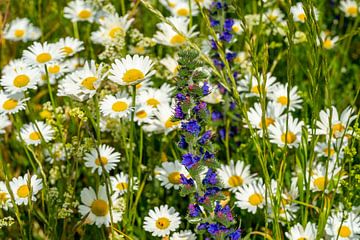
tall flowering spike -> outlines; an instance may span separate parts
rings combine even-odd
[[[234,218],[229,206],[221,206],[220,201],[225,199],[225,196],[221,190],[222,186],[217,175],[219,164],[216,159],[213,147],[211,143],[212,134],[211,130],[207,129],[207,124],[211,117],[206,103],[201,100],[206,96],[211,93],[210,86],[207,80],[207,74],[201,71],[202,64],[198,59],[198,54],[193,51],[184,51],[179,53],[179,69],[177,79],[177,83],[176,106],[173,121],[181,121],[180,139],[178,144],[179,148],[182,153],[182,164],[186,167],[189,172],[189,176],[180,175],[180,182],[182,185],[181,195],[190,195],[191,201],[188,207],[189,213],[189,218],[191,223],[199,224],[198,230],[202,231],[210,236],[226,236],[230,239],[237,239],[240,233],[239,230],[230,228],[234,222]],[[228,24],[230,29],[231,20]]]

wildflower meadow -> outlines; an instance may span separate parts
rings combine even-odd
[[[0,239],[68,240],[73,239],[90,240],[140,240],[147,239],[176,240],[259,240],[360,240],[360,95],[360,2],[356,0],[75,0],[1,0],[0,8]]]

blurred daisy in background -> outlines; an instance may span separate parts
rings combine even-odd
[[[148,106],[138,105],[135,110],[134,121],[138,123],[138,125],[141,125],[143,123],[150,122],[154,115],[154,109],[152,106]]]
[[[250,183],[256,179],[253,177],[257,174],[251,174],[250,169],[250,165],[246,165],[243,161],[237,160],[239,161],[234,162],[234,160],[231,160],[229,165],[225,165],[223,164],[220,166],[222,167],[217,170],[219,178],[223,183],[225,188],[229,188],[231,190],[230,191],[234,192],[244,185],[250,184]]]
[[[145,89],[147,90],[142,91],[138,94],[136,102],[142,105],[150,106],[151,107],[155,108],[159,106],[160,105],[167,105],[169,104],[171,100],[171,96],[174,88],[169,85],[165,83],[164,83],[160,89],[150,88]]]
[[[100,228],[102,225],[109,226],[111,222],[111,218],[110,211],[111,210],[113,223],[116,223],[120,221],[122,216],[122,213],[113,209],[110,209],[109,202],[106,192],[106,187],[103,185],[101,185],[97,194],[91,187],[86,188],[82,189],[80,194],[81,198],[81,203],[82,203],[79,207],[79,211],[83,217],[87,216],[86,219],[89,224],[96,224],[96,226]],[[116,202],[117,198],[114,193],[111,197],[112,203]]]
[[[122,195],[124,195],[129,189],[129,184],[130,186],[128,174],[121,172],[120,173],[110,177],[112,188],[113,191],[121,196]],[[138,190],[138,186],[139,182],[137,178],[135,177],[133,177],[132,187],[132,191],[134,191]]]
[[[197,239],[195,233],[194,233],[190,230],[181,230],[181,231],[173,233],[171,237],[170,236],[170,240],[195,240]]]
[[[50,64],[54,62],[54,61],[58,61],[62,59],[64,56],[64,54],[58,44],[54,44],[52,43],[50,44],[46,42],[44,43],[34,42],[28,49],[23,52],[23,57],[25,62],[30,65],[34,66],[38,66],[40,67],[46,64]]]
[[[29,100],[29,98],[24,98],[24,96],[22,93],[14,94],[8,94],[3,91],[0,90],[0,114],[13,114],[25,109],[26,109],[25,102]]]
[[[40,29],[36,27],[31,23],[29,19],[25,18],[17,18],[5,26],[4,33],[4,38],[8,40],[17,41],[22,41],[24,42],[36,40],[41,36],[41,32]]]
[[[72,21],[73,22],[84,21],[93,22],[95,19],[96,12],[94,8],[88,1],[86,2],[82,0],[76,0],[68,3],[68,4],[64,9],[64,17]]]
[[[289,240],[298,240],[302,239],[307,240],[315,240],[317,231],[316,224],[309,222],[306,225],[305,230],[300,223],[295,224],[295,225],[290,228],[289,232],[286,232],[285,235]]]
[[[12,205],[10,195],[7,189],[5,182],[1,181],[0,182],[0,209],[9,210],[7,209],[12,208]]]
[[[286,84],[277,83],[272,90],[268,95],[269,99],[271,100],[285,109],[289,104],[289,111],[293,111],[297,109],[301,109],[302,107],[301,105],[302,101],[301,97],[298,94],[298,90],[297,86],[292,87],[289,91],[289,95],[288,92],[288,86],[287,82]]]
[[[344,0],[340,1],[340,10],[344,12],[346,17],[357,17],[357,16],[359,12],[359,6],[357,2],[356,1],[348,0]]]
[[[118,41],[118,35],[122,36],[126,36],[125,35],[131,24],[134,20],[133,18],[128,19],[128,15],[123,16],[119,17],[117,13],[113,15],[109,15],[100,20],[99,19],[100,26],[99,30],[91,33],[91,40],[95,43],[103,45],[107,45],[117,43]]]
[[[5,128],[6,128],[12,125],[12,123],[9,119],[7,115],[3,114],[0,114],[0,134],[4,134],[5,132]]]
[[[347,212],[349,213],[341,212],[336,212],[338,213],[333,212],[330,216],[327,221],[327,226],[326,224],[325,230],[327,234],[333,238],[330,239],[347,240],[355,240],[360,238],[360,219],[358,214],[353,212]]]
[[[179,121],[172,121],[173,115],[174,117],[174,112],[173,108],[169,105],[160,105],[154,112],[154,118],[143,126],[144,131],[148,132],[159,133],[163,133],[167,134],[177,128],[181,126]]]
[[[119,60],[115,58],[115,63],[111,64],[110,74],[108,78],[115,83],[122,85],[134,85],[139,83],[150,77],[155,74],[155,70],[151,70],[153,65],[152,61],[147,55],[146,57],[137,55],[132,56],[128,55],[126,57]]]
[[[264,135],[263,134],[262,108],[260,103],[255,103],[253,107],[248,111],[248,119],[253,128],[257,129],[260,136]],[[279,105],[274,103],[275,102],[268,102],[267,107],[266,105],[265,122],[265,128],[268,128],[270,125],[274,125],[276,120],[281,118],[284,111],[284,109],[280,106]]]
[[[177,75],[179,69],[179,65],[177,61],[178,60],[178,56],[172,57],[168,55],[166,57],[160,60],[160,63],[166,67],[166,68],[171,74],[168,78],[172,79],[173,77]]]
[[[243,33],[243,31],[242,22],[239,20],[235,19],[233,24],[231,28],[234,33],[239,35]]]
[[[344,155],[343,148],[339,151],[338,147],[337,146],[336,141],[333,140],[331,144],[329,149],[328,142],[318,142],[315,147],[314,151],[317,153],[318,157],[323,157],[327,158],[330,157],[330,159],[335,160],[338,158],[341,159],[343,159]]]
[[[296,147],[296,149],[301,141],[302,129],[303,125],[304,127],[304,122],[296,118],[293,118],[290,114],[287,119],[284,117],[276,120],[274,124],[269,126],[269,130],[270,142],[276,144],[280,147],[284,147],[286,143],[286,145],[290,148]]]
[[[91,168],[91,172],[93,173],[97,171],[100,176],[103,172],[103,168],[108,173],[117,166],[117,164],[120,160],[120,153],[116,152],[114,148],[103,144],[96,148],[92,148],[89,153],[88,151],[84,156],[85,166]]]
[[[190,38],[194,37],[199,34],[197,33],[199,32],[194,32],[196,25],[192,26],[189,30],[189,24],[190,20],[186,18],[176,17],[167,17],[169,18],[165,18],[178,30],[178,32],[174,31],[171,25],[170,25],[165,22],[161,22],[156,25],[159,30],[157,31],[153,37],[156,43],[172,47],[184,45],[186,42],[186,38]]]
[[[11,190],[13,192],[14,196],[15,203],[18,205],[28,205],[29,198],[32,201],[36,201],[36,194],[43,188],[42,184],[42,180],[36,177],[38,176],[35,175],[31,176],[27,174],[23,175],[25,176],[20,176],[11,180],[9,184],[10,184]]]
[[[170,235],[170,231],[175,231],[179,226],[181,223],[181,218],[179,217],[179,213],[172,207],[169,208],[167,205],[163,205],[159,207],[156,207],[152,210],[149,211],[148,216],[145,217],[144,220],[143,228],[147,231],[152,233],[152,236],[164,237]]]
[[[314,166],[308,171],[306,171],[306,179],[308,179],[309,173],[308,173],[310,170],[310,189],[314,192],[320,192],[324,191],[326,186],[326,192],[337,186],[338,191],[341,184],[340,180],[346,178],[347,176],[341,171],[341,167],[337,167],[334,161],[330,161],[326,170],[326,165],[325,165],[321,163],[318,163]]]
[[[252,97],[254,96],[259,97],[261,92],[261,94],[263,94],[267,95],[272,92],[276,86],[276,77],[272,76],[271,73],[267,73],[265,77],[261,74],[259,77],[261,79],[258,79],[254,76],[250,75],[246,75],[245,78],[239,81],[237,90],[241,93],[245,93],[246,98],[247,97]],[[262,88],[264,87],[265,93],[262,93],[263,89]],[[264,84],[266,85],[264,86],[262,85]],[[264,82],[265,79],[265,83]]]
[[[65,151],[64,144],[60,143],[53,143],[55,144],[51,144],[51,154],[48,149],[44,149],[44,156],[46,161],[52,164],[57,161],[65,161],[66,159],[66,155]]]
[[[320,35],[320,36],[322,40],[322,44],[325,49],[330,49],[334,48],[335,45],[339,39],[339,37],[337,36],[331,38],[329,35],[324,32],[323,31]],[[317,38],[318,45],[320,45],[320,42]]]
[[[127,118],[132,111],[134,111],[134,108],[130,105],[132,105],[132,101],[130,97],[125,92],[121,92],[116,95],[117,96],[107,95],[100,103],[100,110],[103,115],[103,116],[107,116],[113,118]]]
[[[198,8],[195,2],[196,1],[187,2],[189,1],[183,0],[179,0],[174,7],[168,8],[173,16],[180,17],[189,17],[191,13],[191,16],[197,16],[199,12]],[[192,4],[191,5],[191,6],[188,5]]]
[[[54,133],[55,133],[51,126],[44,122],[40,121],[35,121],[35,123],[32,123],[26,124],[21,128],[20,133],[22,140],[28,145],[32,145],[36,146],[40,144],[42,141],[47,142],[51,141],[54,137]]]
[[[56,79],[58,79],[68,72],[70,72],[70,67],[68,62],[54,62],[54,63],[46,65],[47,70],[50,84],[54,84],[56,83]],[[40,69],[41,74],[42,72],[42,77],[40,78],[44,81],[39,81],[39,85],[42,85],[47,84],[47,79],[46,73],[44,69]]]
[[[160,167],[158,165],[155,169],[155,175],[158,180],[161,181],[161,186],[163,186],[167,189],[173,188],[177,191],[179,189],[181,184],[180,179],[181,179],[180,175],[182,174],[186,177],[190,176],[189,175],[188,171],[186,169],[180,162],[176,160],[175,162],[163,162]]]
[[[265,14],[266,17],[268,21],[274,23],[278,22],[282,22],[284,17],[284,15],[279,8],[271,8],[273,9],[268,9]]]
[[[319,114],[320,120],[318,120],[316,126],[317,124],[316,134],[319,135],[326,135],[327,138],[331,137],[330,136],[330,131],[332,135],[332,138],[340,138],[345,134],[349,134],[351,133],[347,130],[349,125],[355,120],[357,116],[353,115],[354,111],[350,106],[345,109],[344,110],[341,114],[340,117],[337,110],[333,105],[331,109],[321,110]],[[331,120],[330,118],[331,115]]]
[[[252,183],[245,185],[241,186],[235,194],[236,200],[235,204],[240,208],[246,210],[251,213],[254,214],[256,213],[257,209],[262,209],[264,206],[266,201],[265,194],[265,188],[263,183],[261,179],[259,180],[253,181]]]
[[[66,57],[68,57],[72,56],[81,51],[84,50],[83,42],[75,38],[71,37],[65,37],[67,38],[63,38],[59,39],[58,44],[62,52],[64,53]]]

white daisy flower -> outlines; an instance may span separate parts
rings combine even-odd
[[[86,62],[84,67],[66,76],[61,82],[59,86],[58,92],[57,96],[69,96],[79,101],[84,101],[94,96],[97,90],[100,86],[102,80],[106,77],[107,73],[103,73],[103,64],[96,66],[95,61],[92,60],[91,62]]]
[[[11,23],[6,25],[4,31],[4,38],[9,40],[16,41],[24,41],[22,42],[32,41],[37,39],[41,36],[41,32],[39,28],[33,26],[29,19],[25,18],[16,18],[16,19],[11,22]]]
[[[323,47],[326,49],[330,49],[334,48],[334,47],[336,43],[339,39],[339,38],[340,37],[336,36],[332,38],[327,34],[324,32],[323,31],[320,35],[320,36],[322,40]],[[319,46],[320,44],[320,42],[317,38],[317,42]]]
[[[100,176],[101,175],[103,170],[102,167],[106,170],[104,171],[109,172],[117,166],[117,164],[120,160],[120,153],[116,152],[114,148],[103,144],[98,147],[98,149],[94,148],[89,152],[85,154],[84,158],[85,162],[85,166],[91,168],[93,174],[96,170]]]
[[[155,207],[154,210],[150,210],[148,216],[145,217],[144,222],[143,228],[147,231],[152,233],[152,236],[156,236],[163,237],[169,235],[171,231],[175,231],[179,226],[181,222],[181,217],[180,219],[179,214],[173,207],[169,208],[167,205],[163,205],[159,207]]]
[[[31,67],[23,68],[14,67],[18,70],[14,71],[8,71],[4,73],[0,81],[0,83],[4,88],[6,92],[13,94],[26,91],[26,90],[31,89],[36,89],[36,85],[38,80],[40,79],[40,75],[39,70]]]
[[[191,13],[191,16],[197,16],[199,12],[198,8],[195,2],[193,1],[190,2],[191,6],[191,12],[190,11],[189,2],[187,1],[178,1],[174,7],[170,8],[169,9],[172,15],[178,17],[189,17]]]
[[[126,57],[119,60],[115,58],[115,63],[112,64],[112,68],[110,70],[110,74],[108,78],[115,83],[122,85],[133,85],[141,82],[155,74],[156,70],[151,70],[153,65],[152,61],[147,55],[146,57],[137,55],[132,56],[128,55]]]
[[[67,57],[73,56],[75,54],[83,50],[84,50],[83,42],[75,38],[69,37],[65,37],[67,38],[60,38],[58,44],[61,50],[65,55]]]
[[[153,37],[155,42],[168,46],[172,46],[171,47],[183,45],[186,43],[186,38],[190,38],[195,37],[199,33],[194,31],[196,27],[197,26],[193,26],[190,30],[189,28],[189,24],[190,20],[188,18],[174,17],[168,17],[167,20],[180,32],[178,33],[173,30],[172,26],[166,23],[159,23],[156,25],[159,30],[160,31],[157,31]]]
[[[279,8],[272,8],[274,9],[269,9],[265,14],[266,17],[268,21],[273,23],[276,22],[282,22],[283,20],[284,15]]]
[[[23,94],[22,93],[14,94],[8,94],[0,90],[0,114],[13,114],[25,109],[26,108],[25,103],[25,102],[29,100],[29,98],[23,98]]]
[[[263,135],[263,131],[262,112],[262,108],[260,103],[255,103],[253,107],[248,111],[248,117],[249,121],[253,128],[258,129],[258,133],[261,137]],[[272,102],[268,102],[267,107],[266,105],[265,120],[265,125],[267,129],[270,125],[275,125],[275,120],[284,117],[282,114],[284,110],[284,109],[277,104],[275,104]]]
[[[201,100],[207,103],[214,104],[215,104],[219,103],[223,101],[223,95],[220,91],[218,87],[215,87],[211,86],[210,89],[210,93],[204,97],[201,98]]]
[[[359,12],[359,5],[355,2],[357,1],[347,0],[344,0],[340,1],[340,10],[344,12],[346,17],[357,17],[357,16]]]
[[[53,62],[53,63],[46,65],[47,70],[49,79],[51,84],[54,84],[58,78],[62,77],[65,74],[69,72],[71,72],[70,69],[69,63],[67,62]],[[45,69],[40,69],[42,73],[42,77],[41,77],[43,81],[40,81],[39,84],[42,85],[47,83],[46,74]]]
[[[50,154],[48,149],[44,149],[44,153],[45,161],[46,161],[52,164],[56,161],[65,161],[66,159],[66,155],[64,147],[65,146],[61,143],[55,143],[51,145],[51,152]]]
[[[350,124],[356,119],[356,115],[353,115],[354,111],[351,107],[347,107],[341,114],[339,118],[337,109],[333,106],[332,107],[332,114],[331,114],[330,114],[330,109],[322,110],[320,112],[320,119],[317,123],[317,127],[316,132],[317,135],[326,135],[327,138],[331,137],[330,136],[330,131],[332,134],[332,138],[341,138],[344,134],[348,134],[349,132],[347,129]],[[331,118],[330,123],[329,121],[330,115],[331,115]]]
[[[254,176],[257,174],[251,174],[250,169],[250,165],[246,165],[243,161],[237,160],[239,161],[234,162],[234,160],[231,160],[229,165],[223,165],[222,163],[221,167],[217,170],[219,178],[223,183],[225,188],[229,188],[231,190],[230,191],[234,192],[244,185],[250,184],[253,180],[254,182]]]
[[[137,95],[138,94],[142,91],[148,89],[150,87],[152,87],[152,83],[153,84],[151,80],[149,79],[147,79],[143,81],[139,83],[138,83],[134,86],[136,86]]]
[[[325,228],[327,235],[331,236],[331,239],[344,240],[355,240],[360,238],[360,220],[359,215],[353,212],[345,213],[337,212],[339,213],[332,213],[332,214],[328,219],[327,224]]]
[[[180,176],[182,173],[187,178],[189,174],[185,167],[178,161],[173,162],[162,162],[161,167],[157,166],[155,169],[155,175],[158,180],[161,181],[161,186],[163,186],[167,189],[169,189],[173,187],[176,191],[177,190],[179,189],[181,184],[180,181],[181,177]]]
[[[170,240],[195,240],[197,239],[195,233],[194,233],[190,230],[181,230],[181,231],[173,233],[171,237],[170,236]]]
[[[5,132],[5,128],[9,127],[12,124],[7,115],[3,114],[0,114],[0,134],[4,134]]]
[[[238,87],[237,89],[240,93],[245,92],[245,96],[248,97],[252,97],[254,96],[259,97],[262,90],[263,85],[264,81],[264,77],[261,73],[260,78],[261,79],[258,79],[254,76],[250,75],[246,75],[244,79],[240,80],[238,83]],[[276,85],[276,77],[272,76],[271,77],[271,73],[267,73],[265,80],[265,84],[264,88],[265,90],[265,94],[268,95],[268,93],[272,92]]]
[[[286,232],[285,235],[289,240],[299,240],[303,239],[310,240],[315,240],[317,231],[316,224],[309,222],[308,222],[305,228],[305,230],[300,223],[298,223],[291,227],[289,232]]]
[[[64,9],[64,17],[71,20],[73,22],[84,21],[93,22],[95,18],[96,13],[94,7],[90,4],[89,3],[82,0],[76,0],[68,3],[68,4]]]
[[[20,176],[11,180],[9,184],[14,195],[14,199],[16,204],[19,205],[28,205],[28,200],[31,199],[31,201],[36,201],[36,197],[35,196],[42,188],[42,180],[38,178],[37,177],[36,175],[30,176],[27,174],[23,175],[25,176]]]
[[[306,15],[301,2],[298,2],[296,5],[291,7],[290,10],[290,11],[292,14],[295,22],[300,22],[304,23],[306,20]]]
[[[177,75],[179,69],[179,65],[177,61],[178,60],[178,56],[172,57],[168,55],[166,57],[160,60],[160,63],[166,67],[166,69],[172,74],[167,78],[172,78]]]
[[[41,121],[35,121],[35,123],[32,123],[26,124],[21,128],[20,133],[22,140],[28,145],[32,145],[36,146],[40,144],[41,142],[42,141],[47,142],[51,141],[54,137],[54,131],[51,126]]]
[[[15,60],[11,60],[8,64],[4,66],[2,70],[2,74],[6,74],[8,72],[16,72],[24,70],[29,68],[29,65],[22,59],[13,59]]]
[[[328,165],[328,169],[326,172],[326,166],[325,166],[321,163],[319,163],[314,166],[309,170],[306,173],[306,179],[308,179],[308,173],[310,170],[310,189],[314,192],[321,192],[325,190],[325,181],[326,183],[326,191],[330,190],[330,189],[335,187],[338,183],[340,186],[340,180],[345,179],[347,176],[343,174],[342,170],[341,172],[341,167],[337,167],[335,163],[335,161],[330,161]]]
[[[236,19],[234,19],[234,24],[232,26],[232,30],[235,34],[240,35],[244,31],[242,26],[242,22],[240,20]]]
[[[260,180],[254,181],[250,184],[244,185],[238,189],[240,191],[236,192],[235,196],[237,200],[235,203],[239,208],[244,209],[253,214],[255,214],[258,208],[261,209],[264,207],[266,201],[265,194],[265,190],[264,183],[263,185],[261,178]]]
[[[172,8],[174,8],[179,1],[183,1],[181,0],[160,0],[160,2],[163,6],[169,10]]]
[[[133,107],[131,107],[132,103],[132,101],[130,97],[124,92],[120,93],[119,92],[116,96],[108,95],[100,102],[100,110],[103,115],[103,116],[107,116],[113,118],[127,118],[132,111],[134,111]]]
[[[129,28],[131,24],[134,20],[133,18],[128,19],[128,15],[123,16],[121,17],[120,18],[116,12],[114,15],[110,15],[99,21],[100,25],[100,27],[98,31],[92,32],[91,36],[91,40],[95,43],[105,45],[114,44],[112,43],[116,44],[118,40],[117,36],[120,35],[124,36]]]
[[[12,205],[10,195],[7,189],[5,182],[1,181],[0,182],[0,208],[6,210],[8,210],[8,208],[12,208]]]
[[[82,189],[81,194],[80,193],[82,203],[79,207],[79,211],[83,217],[87,216],[87,222],[91,224],[95,223],[97,227],[101,227],[102,225],[109,226],[111,222],[111,218],[110,211],[111,210],[112,214],[113,222],[116,223],[120,221],[122,217],[122,213],[114,209],[115,208],[110,209],[109,203],[108,198],[106,192],[106,187],[103,185],[101,185],[97,194],[95,192],[92,187]],[[116,202],[117,198],[115,193],[111,197],[112,203]]]
[[[180,121],[177,121],[173,122],[172,120],[174,113],[173,114],[173,109],[171,106],[167,105],[161,105],[154,111],[155,118],[150,121],[143,126],[144,131],[148,132],[159,133],[163,133],[167,134],[180,126]]]
[[[202,8],[209,9],[210,9],[213,2],[212,0],[195,0],[195,2],[199,4]]]
[[[134,121],[138,123],[138,125],[142,125],[140,124],[145,123],[151,121],[151,120],[154,115],[154,110],[155,110],[152,106],[148,106],[138,105],[135,110]]]
[[[34,42],[28,49],[24,51],[23,56],[25,62],[30,65],[35,66],[42,66],[46,64],[50,64],[54,62],[54,61],[58,61],[62,59],[64,55],[64,54],[58,44],[49,44],[46,42],[42,44],[38,42]]]
[[[273,91],[268,94],[269,99],[273,101],[277,104],[284,108],[287,108],[287,104],[289,104],[289,111],[293,111],[297,109],[301,109],[303,107],[301,106],[302,100],[300,96],[299,96],[297,92],[298,92],[297,86],[292,87],[289,92],[289,96],[287,90],[288,90],[288,86],[287,82],[286,84],[277,83],[272,90]]]
[[[114,192],[120,195],[120,196],[124,194],[128,191],[130,183],[129,182],[129,175],[122,172],[119,173],[119,174],[110,177],[112,188]],[[133,191],[138,190],[138,185],[139,183],[137,178],[135,177],[133,177],[132,188]]]
[[[329,142],[318,142],[314,149],[314,150],[317,154],[319,157],[323,157],[328,158],[328,156],[333,160],[339,159],[343,159],[344,155],[343,148],[345,146],[341,146],[341,148],[339,151],[339,146],[337,146],[337,142],[335,141],[333,139],[329,150],[328,143]]]
[[[278,119],[275,121],[274,125],[270,125],[268,129],[269,129],[270,142],[276,144],[280,147],[284,147],[286,143],[289,148],[293,148],[294,146],[296,149],[301,141],[302,129],[303,125],[304,127],[304,122],[292,117],[290,114],[288,117],[288,126],[286,126],[286,117]]]
[[[145,89],[147,90],[142,91],[138,94],[136,102],[142,105],[150,106],[155,108],[159,106],[160,105],[165,105],[169,104],[171,100],[171,96],[174,89],[174,88],[169,85],[165,83],[161,86],[161,88],[160,89],[150,88]]]

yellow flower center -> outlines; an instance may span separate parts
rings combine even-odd
[[[286,106],[288,103],[288,98],[285,96],[280,96],[279,98],[278,96],[277,102],[284,106]]]
[[[100,160],[98,157],[95,161],[95,164],[98,166],[105,165],[108,163],[108,159],[105,157],[100,157]]]
[[[326,49],[328,49],[332,48],[333,44],[331,40],[330,39],[326,39],[323,43],[323,47]]]
[[[327,148],[326,148],[322,151],[324,152],[326,156],[330,156],[328,155],[333,156],[335,153],[335,151],[332,147],[330,150]]]
[[[273,125],[275,121],[273,118],[265,118],[265,124],[267,128],[269,125]],[[259,127],[262,128],[262,120],[259,124]]]
[[[170,43],[174,45],[179,45],[183,44],[186,40],[182,35],[177,34],[175,35],[170,39]]]
[[[339,230],[339,236],[345,238],[346,238],[350,237],[351,233],[352,233],[349,227],[345,226],[341,226]]]
[[[2,203],[7,202],[5,201],[9,198],[5,197],[8,195],[7,194],[6,192],[0,192],[0,203]]]
[[[357,6],[351,6],[347,8],[346,11],[349,15],[351,15],[356,16],[358,11]]]
[[[114,38],[119,34],[123,32],[123,29],[120,27],[116,27],[112,28],[109,32],[109,36],[112,38]]]
[[[175,126],[179,124],[179,121],[175,122],[172,122],[170,117],[165,123],[165,128],[170,128]]]
[[[241,30],[240,26],[236,25],[233,25],[232,28],[233,31],[237,33]]]
[[[116,112],[122,112],[128,109],[128,104],[126,102],[122,101],[119,101],[115,102],[112,106],[112,110]]]
[[[258,94],[260,93],[261,87],[257,85],[253,86],[251,89],[251,93]],[[265,93],[267,91],[266,87],[265,89]]]
[[[29,138],[34,141],[36,141],[40,140],[41,136],[38,132],[32,132],[31,134],[30,132]]]
[[[96,200],[95,199],[91,205],[91,210],[94,215],[99,216],[106,216],[109,210],[108,203],[106,201],[99,199]]]
[[[316,187],[321,190],[324,190],[325,186],[325,177],[321,176],[323,177],[319,177],[314,180],[314,182],[313,182]]]
[[[22,185],[18,188],[17,193],[18,197],[23,198],[25,198],[29,196],[30,191],[27,185],[25,184],[23,185]]]
[[[40,63],[45,63],[51,60],[52,58],[52,56],[48,53],[40,53],[38,56],[37,54],[36,61]]]
[[[251,205],[256,206],[262,203],[263,201],[263,196],[261,194],[255,193],[253,194],[249,197],[248,201]]]
[[[341,123],[336,123],[338,124],[334,124],[332,128],[332,131],[333,135],[335,138],[339,136],[338,135],[344,131],[345,129],[344,125]]]
[[[48,69],[49,73],[54,74],[56,74],[60,72],[60,66],[59,65],[56,65],[48,67]]]
[[[145,112],[147,111],[141,110],[137,112],[136,113],[136,117],[142,119],[146,118],[148,114]]]
[[[43,119],[50,119],[52,116],[51,112],[47,110],[44,110],[40,112],[40,117]]]
[[[269,16],[268,14],[268,19],[271,21],[276,21],[277,20],[277,16],[276,15],[270,14]]]
[[[3,104],[3,108],[6,110],[11,110],[15,108],[16,108],[17,104],[18,106],[18,101],[13,99],[10,99],[6,100]]]
[[[128,69],[123,76],[123,81],[126,83],[130,83],[143,79],[145,77],[142,71],[141,71],[137,69]]]
[[[21,88],[27,86],[30,81],[30,78],[26,75],[22,74],[17,76],[16,76],[13,82],[14,86],[19,87],[17,88]]]
[[[88,9],[84,9],[82,10],[78,13],[78,17],[81,19],[87,19],[91,17],[92,15],[91,11],[87,10]]]
[[[91,76],[93,77],[88,77],[84,79],[81,83],[82,86],[89,90],[95,90],[95,88],[94,84],[97,80],[97,77]]]
[[[281,135],[281,140],[284,144],[286,141],[289,145],[290,144],[296,141],[296,135],[293,133],[289,131],[290,132],[284,133]]]
[[[73,53],[73,49],[70,47],[66,46],[62,48],[62,51],[67,55],[69,55]]]
[[[308,240],[308,238],[306,237],[301,237],[296,240]]]
[[[303,22],[305,21],[306,17],[305,13],[300,13],[298,16],[299,20]]]
[[[123,191],[128,189],[128,184],[125,182],[121,182],[117,184],[116,187],[118,190]]]
[[[151,98],[147,100],[147,104],[153,107],[157,107],[158,104],[160,104],[160,102],[154,98]]]
[[[243,184],[243,180],[241,176],[234,175],[232,176],[228,179],[228,183],[230,186],[231,187],[237,187],[242,185]]]
[[[160,217],[162,218],[158,218],[156,222],[156,227],[159,229],[163,230],[168,228],[170,224],[170,220],[169,219],[165,217]]]
[[[181,8],[177,10],[177,15],[182,16],[188,16],[189,14],[189,10],[186,8]]]
[[[168,177],[169,182],[173,184],[180,184],[180,178],[181,180],[180,172],[173,172],[169,174]]]
[[[23,37],[23,36],[25,33],[25,31],[21,29],[16,29],[14,33],[15,37],[19,38]]]

